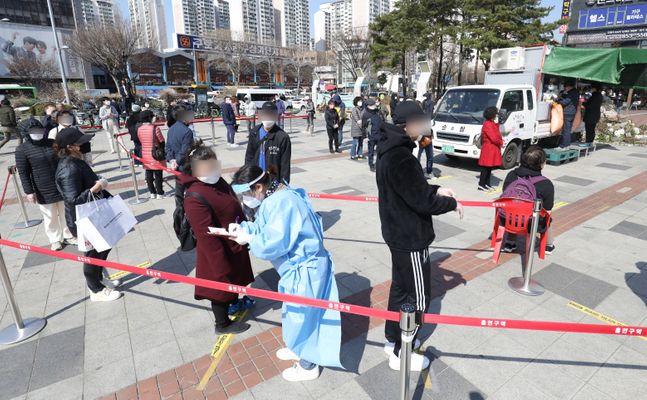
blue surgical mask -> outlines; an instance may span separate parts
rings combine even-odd
[[[254,197],[250,196],[245,196],[244,194],[243,198],[243,202],[245,206],[251,209],[255,209],[259,207],[261,205],[261,201]]]

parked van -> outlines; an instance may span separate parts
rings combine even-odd
[[[273,101],[277,95],[285,95],[285,89],[271,89],[249,88],[238,88],[236,95],[239,101],[244,102],[245,97],[248,95],[259,109],[266,101]]]

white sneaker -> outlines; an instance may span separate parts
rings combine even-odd
[[[236,148],[240,146],[239,144],[233,143],[231,145],[232,148]]]
[[[158,194],[150,194],[150,198],[152,199],[156,199],[158,198],[157,195]]]
[[[384,345],[384,352],[388,355],[389,355],[393,354],[395,345],[395,342],[386,341]],[[420,348],[422,344],[420,340],[416,339],[413,345],[413,350],[416,350]]]
[[[70,238],[64,238],[63,243],[65,245],[78,245],[78,242],[76,237],[72,237]]]
[[[313,380],[318,378],[320,374],[320,370],[319,365],[310,370],[306,370],[302,368],[298,362],[292,367],[287,369],[282,372],[282,376],[286,381],[293,382],[306,381]]]
[[[63,249],[63,244],[60,242],[56,242],[52,243],[50,248],[54,251],[58,251]]]
[[[418,372],[428,368],[431,361],[425,356],[414,352],[411,355],[410,371],[414,372]],[[399,371],[400,369],[400,357],[399,357],[392,353],[389,358],[389,367],[394,370]]]
[[[105,277],[101,280],[104,285],[105,286],[111,290],[113,290],[118,287],[122,284],[122,281],[119,279],[110,280],[109,278]]]
[[[110,288],[104,288],[102,291],[95,293],[91,291],[90,298],[91,302],[100,302],[111,301],[119,299],[122,295],[122,293],[118,291],[109,289]]]
[[[299,361],[299,357],[293,352],[288,348],[282,348],[276,351],[276,357],[281,360],[288,361],[292,360],[297,361]]]

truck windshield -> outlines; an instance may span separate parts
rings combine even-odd
[[[483,111],[488,107],[497,105],[498,99],[501,92],[497,89],[462,89],[458,88],[447,91],[441,100],[435,111],[435,120],[445,122],[455,122],[468,124],[483,123]]]

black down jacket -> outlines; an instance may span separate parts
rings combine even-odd
[[[96,174],[86,162],[80,159],[68,156],[59,161],[55,177],[56,185],[63,198],[65,206],[65,214],[67,226],[74,236],[76,236],[76,205],[83,204],[91,200],[90,190],[100,178]],[[112,196],[105,190],[97,194],[93,194],[95,198],[106,198]]]
[[[56,186],[54,179],[58,162],[58,158],[52,148],[53,140],[49,139],[45,139],[38,141],[32,141],[28,135],[26,140],[16,148],[15,155],[15,159],[16,165],[23,189],[25,194],[35,194],[39,204],[50,204],[58,202],[63,199]]]

